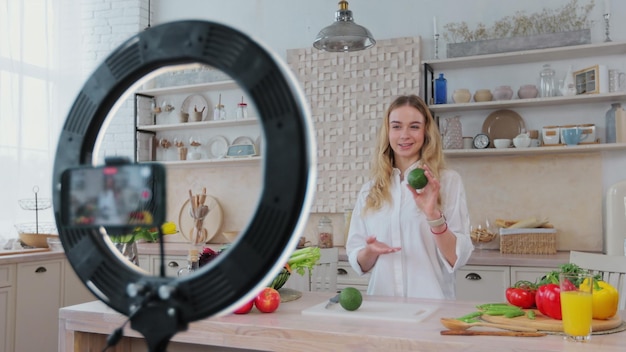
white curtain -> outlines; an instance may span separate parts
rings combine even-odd
[[[51,176],[58,137],[66,115],[82,83],[80,21],[80,0],[0,0],[0,202],[0,238],[16,237],[15,223],[35,222],[35,211],[22,209],[18,203],[19,199],[35,199],[34,187],[38,187],[37,198],[42,202],[51,198],[52,180]],[[52,207],[38,212],[39,221],[54,221]]]

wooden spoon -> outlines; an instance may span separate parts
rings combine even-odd
[[[514,331],[537,332],[537,329],[525,327],[502,324],[483,322],[477,322],[467,323],[457,319],[451,318],[440,318],[441,323],[447,328],[451,330],[466,330],[474,326],[490,327]]]

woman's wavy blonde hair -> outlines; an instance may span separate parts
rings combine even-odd
[[[394,110],[402,106],[411,106],[415,108],[424,116],[425,122],[424,132],[425,131],[424,143],[420,151],[419,159],[430,167],[435,177],[439,178],[440,172],[445,166],[445,162],[442,149],[442,140],[439,129],[432,116],[428,107],[421,98],[415,95],[404,95],[396,98],[387,109],[385,115],[384,119],[378,133],[378,138],[374,156],[372,162],[372,171],[373,184],[366,201],[365,212],[380,209],[385,202],[391,203],[391,194],[389,190],[391,182],[391,176],[395,163],[394,152],[390,145],[389,136],[389,123],[390,113]]]

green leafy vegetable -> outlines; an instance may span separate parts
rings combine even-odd
[[[306,267],[307,269],[312,270],[319,260],[321,255],[320,248],[318,247],[305,247],[294,251],[288,260],[287,264],[288,266],[288,270],[295,271],[300,275],[304,275]]]

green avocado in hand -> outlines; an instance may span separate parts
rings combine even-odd
[[[418,190],[423,188],[427,185],[428,181],[423,169],[420,168],[416,168],[409,173],[407,180],[410,186]]]

